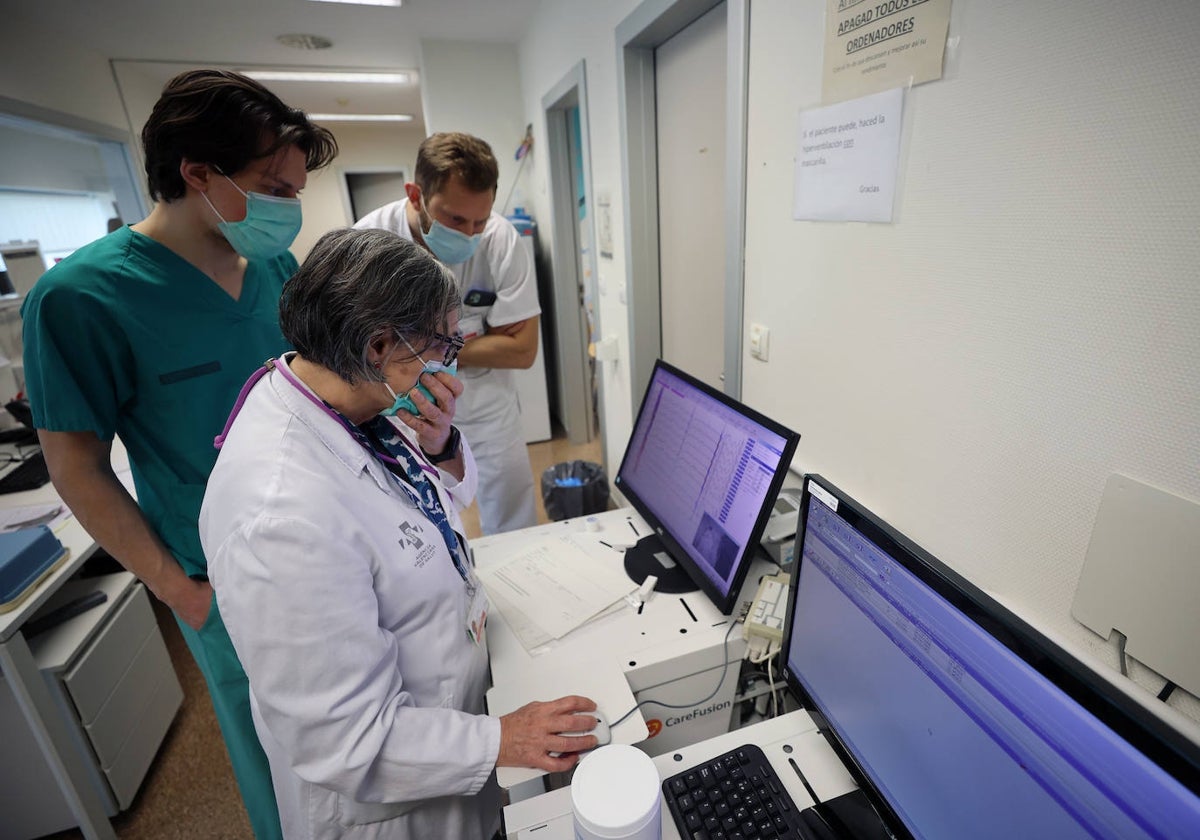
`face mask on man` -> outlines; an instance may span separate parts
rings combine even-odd
[[[430,390],[420,381],[420,377],[426,373],[434,374],[443,371],[454,376],[457,370],[457,361],[455,357],[448,365],[443,361],[427,361],[414,351],[407,341],[402,338],[405,344],[417,359],[422,360],[423,368],[414,387],[428,400],[436,404],[436,399]],[[420,411],[411,397],[412,388],[401,394],[397,394],[385,379],[383,383],[388,392],[393,398],[393,404],[379,413],[384,416],[395,416],[401,409],[406,410],[415,415],[420,417]],[[456,358],[458,348],[462,344],[458,344],[453,351]]]
[[[422,238],[437,259],[446,265],[454,265],[467,261],[474,253],[482,236],[478,234],[470,236],[443,225],[430,215],[431,224],[428,231],[422,230]]]
[[[224,221],[206,195],[202,193],[205,201],[220,220],[218,228],[237,253],[249,260],[266,260],[279,255],[286,251],[294,241],[302,225],[301,201],[296,198],[276,197],[254,192],[244,192],[227,176],[223,175],[246,199],[246,214],[244,220],[233,222]]]

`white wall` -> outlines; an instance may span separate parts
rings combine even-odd
[[[25,19],[17,3],[5,4],[3,25],[0,25],[0,95],[43,108],[55,110],[107,125],[121,131],[125,130],[126,122],[106,57],[52,31],[47,31]]]
[[[601,3],[584,0],[559,0],[542,4],[520,46],[521,89],[524,100],[525,121],[534,125],[535,145],[529,164],[528,200],[541,229],[539,233],[542,245],[549,250],[552,239],[548,184],[548,159],[543,150],[547,131],[541,100],[581,59],[585,62],[593,196],[608,195],[612,198],[613,257],[597,259],[598,336],[616,336],[621,353],[618,361],[597,363],[603,377],[605,446],[608,459],[606,469],[611,477],[622,456],[632,428],[633,405],[631,400],[628,355],[628,312],[619,298],[626,279],[620,142],[617,91],[615,28],[638,4],[637,0],[617,0]]]
[[[502,213],[516,205],[505,208],[519,165],[513,158],[525,132],[517,49],[513,45],[426,40],[421,42],[421,83],[424,120],[429,134],[448,131],[466,132],[484,140],[491,145],[500,167],[495,211]]]
[[[304,224],[291,251],[301,262],[318,238],[327,231],[352,224],[353,220],[343,198],[343,170],[361,170],[376,167],[382,170],[402,168],[411,173],[423,134],[422,130],[399,124],[359,124],[334,122],[327,125],[334,134],[339,144],[339,154],[326,170],[310,173],[307,185],[302,194]]]
[[[1070,606],[1105,482],[1115,471],[1200,501],[1200,202],[1200,73],[1193,56],[1200,6],[1185,0],[1147,4],[1040,3],[954,0],[951,36],[962,38],[946,79],[917,87],[907,97],[896,221],[887,225],[794,222],[790,211],[798,110],[820,103],[823,0],[755,0],[751,11],[745,317],[772,328],[770,363],[744,356],[743,400],[803,433],[797,463],[843,487],[939,558],[1105,668],[1116,669],[1116,652],[1070,616]],[[1171,704],[1200,720],[1200,703],[1176,691]],[[1135,667],[1134,678],[1155,693],[1163,680]]]

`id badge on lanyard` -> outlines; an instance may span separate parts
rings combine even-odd
[[[465,583],[469,602],[467,617],[467,633],[470,639],[477,645],[483,643],[485,637],[486,619],[490,604],[485,591],[472,564]]]

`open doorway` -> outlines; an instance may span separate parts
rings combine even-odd
[[[407,170],[400,168],[368,167],[370,168],[341,168],[341,190],[344,208],[351,225],[370,212],[386,204],[405,198],[404,186],[408,179]]]
[[[595,370],[594,348],[600,328],[596,304],[596,269],[593,204],[584,62],[580,62],[541,99],[546,119],[550,198],[553,223],[553,344],[555,349],[557,388],[555,411],[572,444],[586,443],[599,434],[602,441],[603,385]]]

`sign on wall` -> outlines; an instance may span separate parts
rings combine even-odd
[[[904,87],[854,100],[801,112],[796,155],[793,218],[800,220],[891,222],[897,174]]]
[[[943,60],[950,14],[951,0],[828,0],[826,19],[826,35],[822,101],[828,104],[861,97],[900,86],[913,85],[941,78]]]

